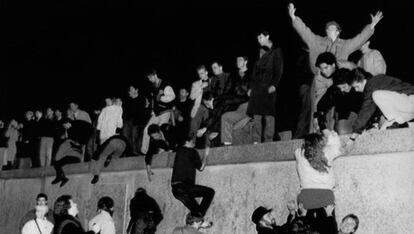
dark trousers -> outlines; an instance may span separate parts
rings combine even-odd
[[[61,159],[55,162],[54,165],[53,165],[56,171],[56,177],[65,177],[64,171],[63,170],[63,166],[67,165],[68,164],[78,163],[82,161],[77,157],[71,156],[66,156]]]
[[[123,125],[122,134],[124,136],[127,138],[132,150],[133,155],[138,155],[140,152],[142,139],[143,131],[145,127],[146,126],[142,126],[134,124],[132,120],[126,120]]]
[[[308,84],[302,84],[300,88],[300,103],[301,109],[298,118],[295,132],[293,136],[293,139],[301,138],[307,134],[309,134],[311,130],[312,112],[311,88]]]
[[[200,214],[204,216],[210,205],[213,199],[215,192],[213,189],[208,187],[199,185],[183,183],[180,183],[172,185],[172,192],[175,198],[180,201],[189,209],[191,213]],[[201,196],[202,200],[199,205],[196,199],[194,199]]]

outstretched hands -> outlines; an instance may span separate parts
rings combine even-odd
[[[376,25],[383,17],[383,13],[381,11],[377,11],[375,15],[375,16],[371,14],[370,17],[371,15],[371,21],[372,19],[371,25],[371,29],[374,29]]]
[[[295,8],[293,3],[290,3],[288,6],[289,15],[292,19],[293,21],[296,17],[295,14],[296,8]]]

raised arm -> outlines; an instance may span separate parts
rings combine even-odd
[[[382,12],[378,11],[374,17],[371,13],[371,19],[372,19],[371,23],[366,26],[361,33],[354,37],[354,38],[347,40],[347,49],[349,53],[350,54],[355,51],[361,48],[364,43],[373,35],[376,24],[383,18],[383,16]]]
[[[289,15],[291,17],[293,26],[305,43],[307,44],[309,48],[314,46],[315,43],[316,45],[316,41],[321,39],[323,38],[313,33],[310,28],[308,28],[302,20],[297,16],[295,14],[296,9],[292,3],[290,3],[288,7]]]

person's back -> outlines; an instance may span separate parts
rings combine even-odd
[[[199,169],[201,166],[201,161],[198,152],[193,148],[183,146],[178,149],[175,157],[171,182],[183,182],[193,184],[195,183],[196,169]]]

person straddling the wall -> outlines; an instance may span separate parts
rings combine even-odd
[[[159,126],[155,124],[153,124],[148,127],[148,133],[150,137],[149,148],[145,158],[146,167],[148,180],[151,181],[151,177],[153,174],[151,167],[153,155],[158,154],[162,152],[170,151],[170,147],[169,143],[166,139],[164,134],[161,130]]]
[[[305,136],[303,146],[295,151],[296,162],[296,166],[299,177],[301,189],[297,199],[307,211],[307,216],[311,221],[311,227],[319,231],[324,231],[318,227],[324,226],[320,224],[324,222],[329,215],[324,208],[334,205],[335,202],[333,190],[335,186],[335,177],[333,169],[333,160],[340,156],[342,153],[342,146],[338,135],[335,131],[324,130],[323,134],[315,133],[309,134]]]
[[[127,138],[118,134],[113,136],[108,139],[101,145],[97,149],[92,158],[91,171],[93,175],[91,182],[91,184],[96,184],[99,180],[100,171],[101,171],[103,167],[108,167],[112,159],[115,159],[132,152],[131,151],[131,148],[128,142]]]
[[[143,233],[148,234],[152,234],[156,233],[156,229],[159,223],[162,221],[163,217],[161,210],[155,199],[148,195],[144,188],[141,187],[136,190],[134,197],[131,199],[129,207],[130,209],[130,215],[131,217],[127,229],[127,234],[141,234]]]
[[[206,165],[209,152],[209,148],[205,149],[203,158],[201,159],[199,154],[195,148],[193,137],[189,136],[184,145],[177,150],[175,157],[171,181],[172,191],[174,197],[185,205],[190,211],[193,216],[204,217],[213,199],[215,192],[212,188],[195,184],[196,178],[196,170],[203,171]],[[203,228],[210,227],[209,223],[206,220],[203,224]],[[196,197],[202,197],[200,204],[197,202]]]
[[[89,221],[88,228],[90,230],[99,230],[100,234],[114,234],[116,233],[114,219],[113,221],[112,217],[114,210],[114,203],[113,199],[107,196],[100,198],[97,204],[98,214],[93,218]]]

